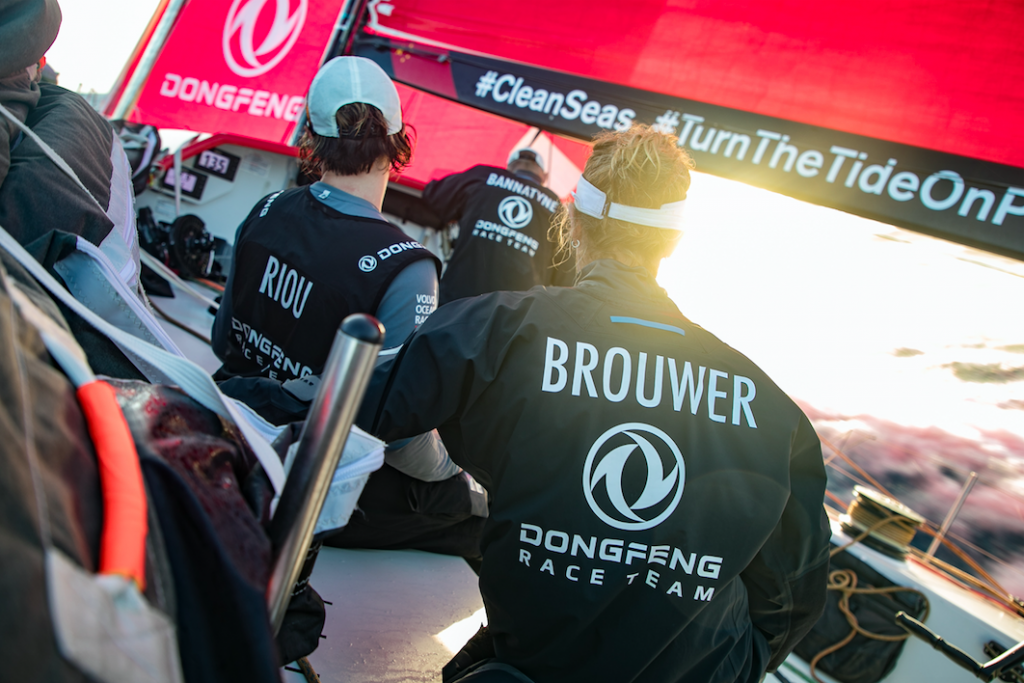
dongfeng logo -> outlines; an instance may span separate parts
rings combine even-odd
[[[307,13],[307,0],[233,0],[224,26],[222,43],[225,60],[235,74],[248,78],[262,75],[277,65],[289,52],[294,45],[302,29]],[[273,12],[265,11],[267,5],[273,5]]]
[[[375,257],[368,255],[363,257],[359,260],[358,267],[364,272],[370,272],[374,270],[377,265],[377,261]]]
[[[521,197],[515,196],[508,196],[499,203],[498,210],[498,214],[501,221],[510,228],[515,229],[520,229],[529,224],[533,216],[533,211],[532,206],[529,201]]]
[[[678,447],[666,433],[656,427],[640,423],[626,423],[607,430],[591,447],[584,466],[583,483],[585,497],[595,514],[604,522],[617,529],[632,531],[644,530],[657,526],[672,514],[680,501],[685,482],[685,464]],[[638,449],[641,457],[633,457]]]

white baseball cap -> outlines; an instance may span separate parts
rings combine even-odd
[[[529,147],[526,147],[511,151],[506,167],[514,161],[519,160],[529,161],[537,164],[545,174],[547,172],[546,163],[543,157],[537,150]]]
[[[336,138],[340,137],[336,116],[338,109],[347,104],[358,103],[368,104],[380,110],[386,119],[388,136],[398,132],[402,129],[401,103],[396,87],[383,69],[373,61],[364,57],[344,56],[332,59],[320,69],[311,83],[307,100],[310,124],[315,134]]]

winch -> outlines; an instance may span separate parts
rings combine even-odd
[[[846,514],[840,515],[839,520],[843,531],[852,537],[858,538],[863,536],[863,542],[877,550],[897,558],[902,558],[910,552],[910,544],[919,528],[924,525],[925,519],[905,505],[892,498],[872,489],[858,485],[854,487],[854,499],[851,503]]]

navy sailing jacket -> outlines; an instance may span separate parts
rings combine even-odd
[[[224,364],[217,377],[260,376],[283,381],[321,372],[341,321],[351,313],[375,313],[389,285],[403,268],[416,260],[437,258],[395,226],[382,220],[343,214],[316,199],[305,186],[272,194],[257,203],[240,227],[236,238],[233,267],[213,329],[213,349]]]
[[[480,584],[498,657],[541,683],[599,681],[663,683],[757,681],[766,668],[774,669],[818,618],[825,604],[829,529],[822,503],[826,481],[818,437],[802,411],[751,361],[684,317],[647,272],[607,260],[588,265],[575,288],[538,288],[522,293],[499,292],[441,306],[405,345],[387,382],[374,430],[387,441],[438,427],[452,458],[490,491],[491,509],[484,535]]]
[[[464,172],[431,182],[423,191],[423,199],[435,210],[445,223],[458,219],[459,233],[452,255],[440,283],[440,304],[466,297],[502,290],[526,290],[536,285],[571,284],[572,276],[565,268],[554,268],[555,248],[547,236],[553,214],[559,208],[559,199],[552,191],[523,177],[497,167],[478,165]]]

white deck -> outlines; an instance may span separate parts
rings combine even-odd
[[[323,641],[308,659],[324,683],[440,683],[441,669],[476,631],[485,619],[475,574],[461,558],[414,551],[343,550],[324,547],[318,559],[310,582],[325,601],[329,601]],[[299,683],[304,680],[301,674],[285,671],[285,683]]]
[[[440,683],[440,669],[486,620],[478,592],[476,577],[462,559],[412,551],[339,550],[324,548],[311,581],[323,598],[334,604],[327,608],[326,638],[309,659],[324,683]],[[996,640],[1006,648],[1024,639],[1024,622],[972,592],[961,589],[938,574],[915,563],[900,562],[860,545],[850,549],[900,585],[916,585],[928,595],[932,611],[926,624],[980,661],[988,660],[982,649],[987,640]],[[911,638],[906,644],[895,668],[884,683],[967,683],[978,680],[918,639]],[[813,683],[807,663],[792,655],[779,670],[789,683]],[[303,679],[299,674],[286,672],[286,683],[300,683]],[[783,679],[768,674],[765,683],[783,683]],[[819,677],[827,683],[835,683],[832,678],[819,672]]]
[[[170,282],[175,295],[171,298],[166,297],[150,296],[154,309],[154,314],[168,334],[185,356],[211,374],[217,370],[221,364],[208,343],[167,320],[163,313],[171,317],[205,337],[209,338],[215,315],[208,310],[208,304],[188,291],[184,291],[174,282]],[[196,282],[189,282],[190,290],[210,300],[221,294]]]

